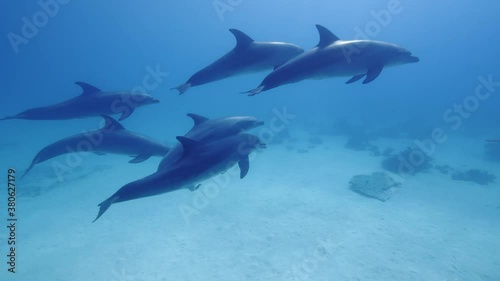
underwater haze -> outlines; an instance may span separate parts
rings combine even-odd
[[[155,145],[173,147],[194,126],[188,112],[212,119],[234,116],[252,116],[265,124],[246,129],[268,146],[251,154],[247,176],[240,176],[241,163],[224,172],[211,170],[210,178],[181,190],[114,204],[94,223],[100,204],[123,186],[157,172],[163,154],[120,153],[82,152],[60,155],[36,164],[26,176],[21,177],[42,148],[70,136],[102,128],[105,111],[55,120],[0,119],[0,173],[4,173],[0,198],[0,280],[9,280],[138,280],[241,280],[500,281],[500,94],[499,1],[423,1],[414,0],[354,1],[246,0],[108,1],[43,0],[37,1],[9,1],[0,12],[2,37],[0,48],[2,61],[0,117],[13,116],[28,109],[51,105],[80,96],[83,89],[74,83],[82,81],[103,91],[144,91],[161,102],[142,105],[120,123],[125,129],[155,140]],[[397,44],[419,58],[419,62],[385,67],[373,82],[345,84],[353,75],[323,79],[325,72],[296,83],[285,84],[251,97],[243,93],[258,87],[268,74],[279,71],[288,65],[235,76],[192,87],[181,96],[174,88],[186,82],[191,76],[236,47],[236,39],[229,29],[239,29],[257,42],[288,42],[308,51],[319,44],[318,24],[327,28],[341,40],[374,40]],[[87,105],[77,101],[77,108],[98,106],[94,100]],[[314,70],[314,63],[295,71]],[[141,157],[129,164],[130,156]]]

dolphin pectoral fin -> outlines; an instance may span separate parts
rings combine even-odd
[[[87,95],[96,93],[101,92],[102,92],[100,89],[94,86],[84,82],[78,82],[78,81],[74,83],[81,87],[83,91],[82,95]]]
[[[98,205],[100,208],[97,216],[94,220],[93,223],[99,219],[109,208],[119,197],[117,196],[112,196],[104,201]]]
[[[240,170],[240,179],[243,179],[247,174],[249,170],[249,160],[248,156],[243,157],[238,163]]]
[[[377,78],[379,76],[383,69],[383,65],[375,67],[368,69],[367,76],[365,80],[364,79],[363,84],[367,84],[371,82]]]
[[[128,162],[130,163],[140,163],[145,161],[151,157],[151,155],[139,155],[137,156],[133,159]]]
[[[197,190],[198,190],[201,185],[202,184],[197,184],[199,185],[195,185],[188,187],[189,190],[193,192]]]
[[[169,90],[177,90],[179,91],[179,95],[182,95],[183,94],[190,89],[191,85],[191,83],[185,83],[177,87],[172,88]]]
[[[359,74],[361,75],[356,75],[352,77],[352,78],[345,82],[345,84],[350,84],[355,82],[361,79],[367,75],[365,74]]]
[[[134,109],[130,108],[127,109],[123,111],[121,117],[120,115],[119,121],[122,121],[128,118],[134,111]]]
[[[248,94],[248,96],[253,96],[259,94],[263,91],[265,86],[263,85],[259,86],[259,87],[249,91],[243,92],[240,93],[242,94]]]
[[[106,153],[99,151],[93,151],[94,154],[100,156],[102,156],[106,154]]]

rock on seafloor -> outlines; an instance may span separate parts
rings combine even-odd
[[[386,173],[376,172],[370,175],[357,175],[353,177],[350,181],[350,189],[355,192],[366,197],[373,198],[384,202],[390,199],[392,196],[396,187],[399,187],[401,184],[397,182],[390,176]]]

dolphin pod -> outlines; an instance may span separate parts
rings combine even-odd
[[[193,126],[185,135],[176,137],[178,142],[172,149],[152,139],[127,130],[117,121],[108,115],[120,114],[119,121],[125,120],[139,107],[157,103],[160,101],[145,93],[120,91],[103,91],[92,85],[82,82],[74,82],[83,89],[81,95],[53,105],[29,109],[12,116],[6,116],[0,120],[16,119],[37,120],[63,120],[101,116],[105,119],[105,125],[101,129],[71,136],[50,144],[39,151],[22,177],[32,170],[35,165],[64,154],[79,151],[79,146],[83,141],[100,140],[93,144],[91,152],[98,154],[108,153],[129,155],[135,158],[130,163],[140,163],[153,156],[163,157],[155,173],[124,185],[99,205],[99,211],[95,221],[103,215],[112,204],[158,195],[182,189],[194,191],[206,180],[238,164],[242,180],[249,172],[249,154],[266,146],[259,138],[246,132],[264,124],[253,116],[236,116],[213,119],[191,113],[187,115],[195,122]],[[370,83],[378,77],[384,68],[396,65],[419,62],[418,58],[411,55],[410,51],[391,43],[368,40],[342,40],[323,26],[316,25],[320,39],[319,43],[313,48],[305,52],[303,48],[290,43],[278,42],[257,42],[243,32],[236,29],[230,29],[236,40],[236,46],[226,54],[195,73],[183,84],[171,89],[183,94],[191,88],[243,74],[254,72],[270,71],[257,88],[247,92],[250,96],[282,86],[308,79],[318,79],[330,77],[350,77],[347,84],[363,79],[363,84]],[[496,143],[500,140],[489,140]]]
[[[103,116],[105,124],[101,129],[79,134],[62,139],[51,144],[45,147],[37,153],[29,167],[22,176],[23,178],[35,165],[64,154],[76,152],[77,153],[83,152],[83,147],[90,147],[90,151],[84,151],[94,153],[100,155],[107,153],[131,155],[135,158],[129,161],[131,163],[139,163],[148,159],[152,156],[164,156],[169,151],[168,147],[154,140],[139,134],[126,130],[122,125],[112,118],[108,116]]]

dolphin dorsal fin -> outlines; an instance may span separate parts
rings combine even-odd
[[[236,47],[245,47],[255,41],[250,37],[241,31],[236,29],[230,29],[229,31],[235,36],[237,43]]]
[[[336,41],[341,40],[329,30],[325,27],[320,25],[316,25],[316,27],[319,33],[320,37],[320,41],[317,47],[325,47],[335,42]]]
[[[199,115],[191,113],[188,113],[187,116],[193,119],[194,123],[194,126],[198,125],[205,122],[209,120],[209,118]]]
[[[204,145],[204,144],[196,140],[181,136],[177,136],[176,138],[181,144],[183,148],[183,156],[186,156],[190,154],[199,147]]]
[[[118,121],[111,117],[107,115],[102,115],[105,121],[104,127],[101,129],[105,129],[110,131],[123,130],[125,129]]]
[[[101,92],[102,92],[100,89],[87,83],[83,82],[80,82],[78,81],[74,83],[81,87],[83,91],[82,95],[87,95],[96,93]]]

